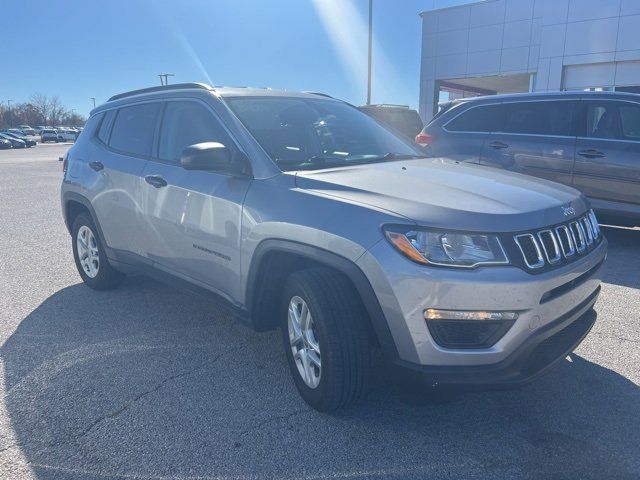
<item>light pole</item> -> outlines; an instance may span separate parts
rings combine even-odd
[[[90,101],[91,99],[93,103],[93,108],[94,110],[96,106],[95,99],[96,101],[95,97],[90,97]]]
[[[372,34],[373,12],[373,0],[369,0],[369,20],[368,43],[368,70],[367,93],[367,99],[366,104],[369,105],[371,104],[371,80],[372,74]]]
[[[13,127],[13,120],[12,115],[11,104],[12,100],[7,100],[8,109],[9,115],[9,124],[10,128]]]

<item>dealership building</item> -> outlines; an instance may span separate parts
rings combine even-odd
[[[431,8],[421,14],[423,25],[420,91],[420,115],[427,121],[437,112],[439,102],[462,97],[505,93],[588,89],[625,91],[640,93],[640,0],[486,0],[482,1],[432,0]]]

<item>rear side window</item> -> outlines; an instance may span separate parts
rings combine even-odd
[[[92,116],[88,119],[82,132],[78,132],[78,135],[84,137],[83,133],[87,131],[89,135],[90,133],[92,136],[100,124],[101,120],[104,115],[102,112]]]
[[[109,133],[112,122],[115,112],[114,110],[108,110],[104,115],[97,134],[98,139],[104,144],[108,144],[109,137]]]
[[[152,150],[153,140],[160,104],[158,103],[150,103],[146,104],[136,105],[119,109],[115,119],[110,138],[109,145],[113,149],[127,153],[140,156],[150,156]]]
[[[232,149],[232,141],[218,120],[204,106],[192,101],[176,101],[167,103],[162,122],[160,134],[158,157],[164,160],[178,162],[183,151],[187,146],[204,142],[218,142]]]
[[[455,132],[479,132],[486,133],[495,131],[500,128],[500,117],[501,119],[500,105],[490,105],[473,107],[460,114],[444,126],[447,130]],[[454,113],[456,109],[452,109],[451,112]]]
[[[622,131],[625,139],[634,140],[640,140],[640,106],[631,104],[626,104],[620,103],[620,112]]]
[[[574,102],[568,101],[544,101],[540,102],[526,102],[506,103],[502,105],[503,111],[503,123],[501,131],[507,133],[523,134],[546,135],[569,136],[571,132],[572,120],[572,114]]]

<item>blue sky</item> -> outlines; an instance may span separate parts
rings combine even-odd
[[[3,53],[12,59],[1,67],[0,103],[26,101],[34,91],[59,96],[64,104],[85,116],[91,109],[91,96],[100,104],[115,93],[159,84],[158,73],[168,72],[176,74],[169,82],[205,81],[217,85],[243,85],[298,90],[322,91],[357,104],[364,103],[366,94],[367,0],[113,0],[105,1],[69,0],[3,0],[2,18],[7,20],[0,30],[0,44],[10,47]],[[374,0],[374,59],[373,102],[400,103],[418,107],[421,23],[418,14],[434,1],[444,2],[456,0]]]

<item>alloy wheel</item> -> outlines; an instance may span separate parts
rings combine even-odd
[[[76,242],[78,258],[84,272],[90,278],[95,278],[98,274],[100,262],[98,246],[93,231],[87,226],[83,224],[78,231]]]
[[[319,385],[321,376],[321,359],[320,346],[316,336],[314,322],[311,313],[305,300],[298,296],[295,296],[290,299],[288,310],[288,327],[289,339],[293,357],[299,373],[307,386],[314,389]]]

